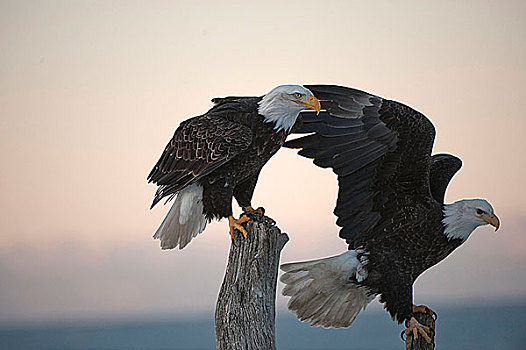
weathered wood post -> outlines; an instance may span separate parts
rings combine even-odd
[[[435,346],[435,320],[432,316],[427,313],[418,312],[414,316],[419,323],[430,328],[430,332],[428,334],[431,339],[431,343],[427,343],[425,339],[421,335],[415,340],[412,335],[407,336],[405,343],[405,350],[434,350]]]
[[[263,218],[251,214],[251,220],[245,224],[249,235],[246,239],[236,231],[236,241],[231,246],[224,279],[217,300],[215,315],[216,350],[276,350],[275,331],[275,305],[277,278],[281,251],[289,238],[285,233],[281,233],[279,228],[266,222]]]

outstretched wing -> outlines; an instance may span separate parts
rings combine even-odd
[[[185,120],[176,130],[173,137],[167,145],[160,158],[148,176],[148,181],[154,183],[159,186],[151,207],[155,206],[162,198],[174,195],[184,187],[210,173],[227,162],[235,156],[246,149],[252,140],[252,134],[250,128],[241,124],[223,118],[220,113],[210,113],[213,109],[207,114]]]
[[[462,166],[462,162],[459,158],[449,154],[436,154],[431,157],[430,172],[430,189],[433,197],[438,203],[443,204],[446,190],[451,179]]]
[[[307,86],[321,102],[323,112],[317,118],[308,113],[302,113],[303,126],[297,132],[312,134],[287,142],[284,146],[292,148],[301,148],[299,155],[314,159],[314,163],[321,167],[331,167],[338,176],[339,190],[335,213],[338,217],[337,224],[342,227],[340,237],[345,239],[352,249],[371,239],[376,239],[385,232],[395,232],[397,227],[404,225],[400,214],[405,208],[415,206],[415,203],[432,200],[429,185],[429,172],[430,156],[435,134],[434,127],[424,115],[400,103],[388,100],[357,90],[340,86],[317,85]]]

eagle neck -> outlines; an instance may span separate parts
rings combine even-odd
[[[304,107],[300,105],[291,105],[290,101],[287,101],[277,96],[270,94],[266,94],[259,102],[258,113],[263,117],[265,122],[274,124],[273,129],[277,132],[283,130],[287,133],[289,133],[296,121],[301,111]]]

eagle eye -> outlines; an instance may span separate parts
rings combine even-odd
[[[477,207],[476,212],[478,215],[482,215],[486,213],[484,210],[480,209],[479,210]]]
[[[293,94],[295,98],[299,99],[303,97],[304,95],[298,92],[297,92]]]

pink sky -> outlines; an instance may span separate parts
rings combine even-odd
[[[443,1],[432,4],[416,1],[392,4],[372,1],[328,2],[230,2],[226,3],[162,2],[43,2],[3,1],[0,5],[0,160],[0,222],[0,321],[143,315],[160,312],[172,315],[212,311],[224,269],[229,243],[226,221],[213,224],[183,251],[161,252],[151,236],[169,207],[148,210],[155,189],[144,180],[180,121],[208,110],[211,97],[234,94],[259,95],[282,83],[331,83],[355,87],[408,104],[427,115],[437,127],[436,152],[449,152],[460,156],[465,164],[450,186],[446,201],[482,196],[492,203],[503,224],[498,234],[487,228],[480,229],[451,257],[422,276],[415,286],[417,302],[526,299],[526,252],[524,182],[526,175],[525,151],[526,73],[525,6],[522,2]],[[281,261],[303,260],[336,254],[347,248],[339,238],[332,214],[337,185],[333,173],[318,168],[285,148],[264,167],[253,202],[264,207],[290,237]],[[286,300],[280,297],[277,301],[282,308]]]

